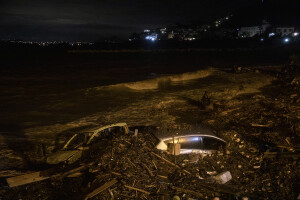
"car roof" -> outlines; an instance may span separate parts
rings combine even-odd
[[[85,129],[79,133],[93,133],[98,132],[104,130],[108,128],[119,127],[127,126],[127,124],[125,123],[114,123],[116,124],[111,124],[104,126],[99,126],[91,128]]]
[[[94,137],[97,137],[97,134],[103,130],[108,129],[106,128],[119,127],[127,127],[127,124],[125,123],[114,123],[116,124],[112,124],[105,126],[104,126],[95,130],[90,138],[87,143],[88,144],[92,141]]]
[[[199,125],[195,127],[190,129],[191,130],[178,130],[171,132],[170,131],[166,132],[157,132],[153,134],[160,140],[165,140],[169,138],[176,137],[193,136],[210,136],[218,138],[212,131],[212,130],[207,127],[206,127],[202,125]]]

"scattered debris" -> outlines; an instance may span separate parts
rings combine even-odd
[[[92,192],[88,194],[85,198],[85,200],[87,200],[93,197],[107,189],[112,186],[118,182],[117,179],[114,179],[108,182],[96,189]]]
[[[233,189],[229,186],[224,186],[217,184],[211,184],[207,178],[201,180],[197,178],[199,163],[195,163],[183,165],[184,161],[190,159],[190,155],[198,155],[196,154],[185,154],[176,156],[176,163],[173,162],[174,155],[155,149],[155,143],[156,139],[151,133],[140,133],[137,137],[133,134],[125,135],[121,133],[111,135],[105,146],[99,146],[98,151],[86,158],[82,158],[80,162],[75,163],[71,165],[60,166],[33,174],[20,176],[7,179],[10,187],[14,187],[19,186],[14,190],[9,190],[7,194],[17,191],[22,191],[24,187],[29,188],[27,195],[30,195],[30,189],[38,188],[45,191],[41,193],[51,199],[51,195],[55,195],[56,190],[67,190],[68,186],[76,194],[85,194],[84,199],[93,199],[120,198],[130,199],[134,198],[145,199],[154,199],[159,197],[162,191],[171,195],[175,194],[181,198],[184,193],[186,197],[195,198],[202,198],[207,195],[212,196],[216,191],[227,195],[229,194],[234,196],[243,192],[239,190]],[[50,183],[53,185],[51,190],[45,186]],[[29,176],[31,179],[24,179],[24,176]],[[229,176],[227,172],[221,176]],[[41,182],[35,185],[36,180]],[[70,181],[73,184],[65,184]],[[63,188],[60,184],[64,184]],[[222,184],[226,183],[223,180]],[[21,185],[28,184],[25,186]]]
[[[211,96],[210,98],[207,91],[205,91],[205,92],[201,99],[199,107],[204,110],[213,110],[214,108],[213,101],[212,103]]]
[[[221,173],[216,176],[215,177],[216,182],[220,184],[224,184],[232,179],[231,173],[228,171]]]
[[[273,158],[296,158],[296,159],[300,157],[300,153],[292,152],[265,152],[264,154],[264,158],[267,158],[265,159],[270,158],[268,159]]]

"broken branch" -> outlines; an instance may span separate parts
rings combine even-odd
[[[150,153],[152,154],[158,158],[162,159],[162,160],[171,165],[177,168],[182,170],[186,173],[190,175],[191,175],[191,172],[187,171],[188,170],[183,169],[179,166],[162,157],[157,154],[153,152]]]
[[[137,188],[136,188],[126,185],[123,186],[129,189],[132,189],[133,190],[142,192],[148,195],[151,193],[144,190]]]
[[[118,180],[116,179],[114,179],[110,181],[101,186],[90,193],[85,197],[85,200],[89,200],[88,199],[93,197],[107,189],[118,182]]]

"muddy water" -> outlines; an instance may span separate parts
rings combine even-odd
[[[239,75],[223,72],[212,68],[178,75],[168,75],[142,81],[117,84],[112,85],[91,87],[75,90],[69,90],[57,93],[46,93],[29,95],[25,95],[16,98],[17,111],[9,113],[12,121],[19,122],[25,133],[31,135],[43,135],[59,133],[68,129],[84,126],[95,125],[124,121],[132,125],[157,125],[161,124],[162,119],[155,119],[159,116],[167,121],[171,120],[173,124],[178,116],[170,116],[168,109],[178,106],[182,109],[197,108],[192,104],[198,102],[205,90],[209,91],[213,95],[215,99],[222,98],[227,95],[232,96],[244,93],[248,93],[259,92],[259,88],[269,83],[272,81],[261,74],[243,74]],[[241,84],[243,84],[243,90],[239,89]],[[10,119],[8,114],[5,119]]]
[[[180,102],[185,102],[184,98],[190,98],[197,102],[206,89],[216,97],[223,93],[228,93],[230,89],[238,92],[257,92],[260,87],[270,82],[270,79],[259,79],[264,75],[260,74],[256,74],[252,77],[249,75],[236,75],[209,68],[210,69],[196,71],[177,75],[165,75],[154,78],[136,82],[131,82],[102,86],[101,85],[77,89],[64,89],[58,84],[40,84],[36,81],[31,86],[27,81],[25,86],[18,86],[7,89],[3,89],[1,100],[1,132],[8,132],[21,129],[26,133],[35,134],[44,134],[43,127],[46,127],[48,133],[53,133],[63,131],[68,128],[82,126],[91,124],[110,123],[109,120],[116,121],[120,120],[117,116],[113,119],[109,116],[113,113],[118,113],[123,110],[127,110],[122,120],[128,121],[126,114],[129,119],[134,115],[137,116],[135,105],[139,107],[141,113],[144,107],[145,111],[151,107],[155,108],[165,101]],[[243,91],[239,91],[238,88],[241,84],[248,85]],[[132,107],[132,111],[127,109]],[[134,122],[138,124],[138,119]],[[67,124],[66,128],[62,128]],[[53,126],[53,131],[50,130]],[[144,116],[140,113],[138,115]]]
[[[41,126],[66,123],[95,113],[101,116],[101,112],[105,112],[119,109],[128,104],[142,99],[149,98],[148,95],[156,94],[160,92],[166,93],[169,88],[174,84],[185,81],[204,77],[209,75],[211,70],[197,72],[178,75],[161,77],[143,81],[118,84],[113,85],[89,87],[77,89],[62,88],[59,83],[53,84],[42,81],[40,85],[37,79],[31,85],[29,80],[20,79],[20,84],[16,86],[8,88],[3,88],[3,94],[1,98],[1,108],[2,112],[1,117],[2,131],[8,132],[16,127],[21,127],[25,129]]]

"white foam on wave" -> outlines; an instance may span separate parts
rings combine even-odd
[[[123,83],[107,86],[102,86],[94,88],[94,89],[101,90],[111,88],[117,89],[118,88],[128,88],[134,90],[153,90],[158,89],[162,87],[174,84],[176,84],[179,82],[187,81],[204,78],[213,74],[216,70],[212,68],[207,68],[209,69],[195,71],[193,72],[182,73],[182,74],[171,75],[159,77],[152,79],[140,81],[135,82]]]

